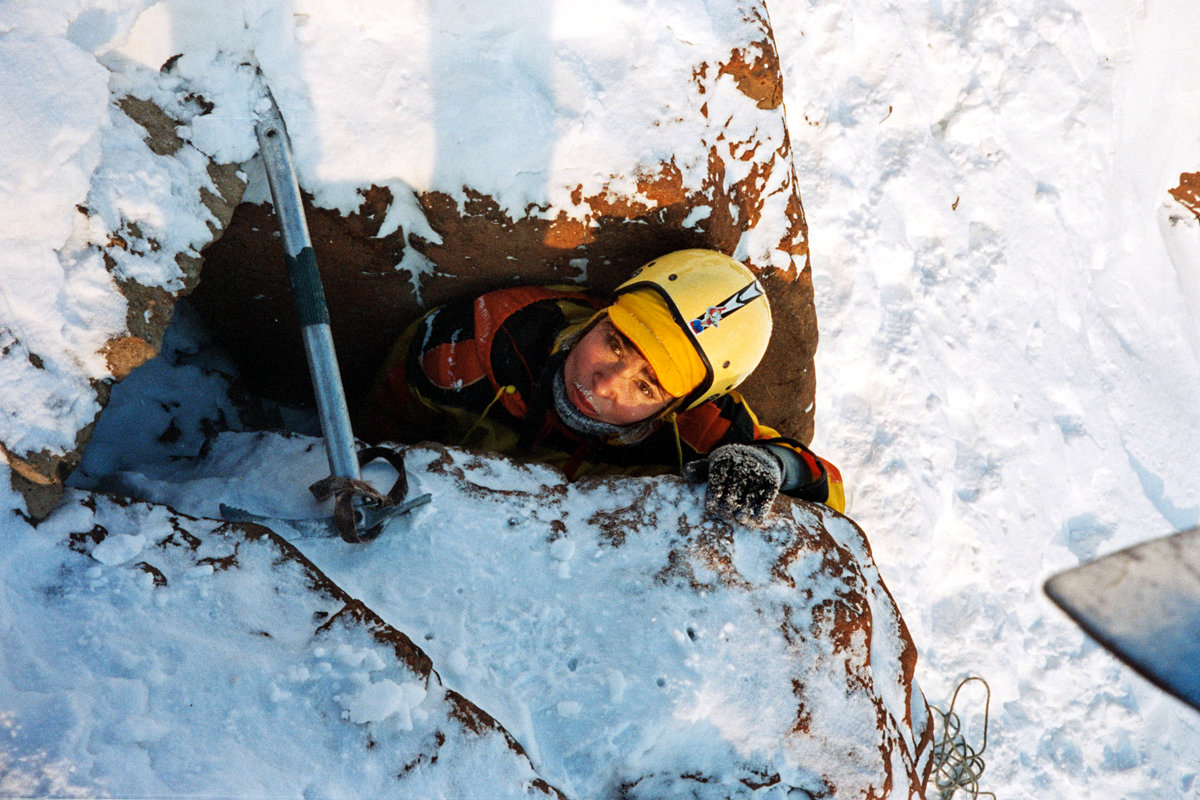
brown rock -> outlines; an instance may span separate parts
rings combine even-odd
[[[45,451],[18,456],[0,444],[0,453],[6,460],[11,470],[11,485],[24,497],[27,513],[34,519],[41,519],[50,513],[61,499],[64,481],[78,464],[79,458],[77,454],[62,454]]]
[[[138,366],[157,355],[157,349],[144,339],[136,336],[128,336],[110,340],[102,351],[106,358],[108,367],[113,376],[119,380],[125,378]]]
[[[1169,190],[1170,195],[1200,218],[1200,173],[1181,173],[1179,186]]]

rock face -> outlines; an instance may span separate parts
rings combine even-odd
[[[662,102],[642,105],[619,81],[602,87],[609,99],[586,110],[589,127],[629,139],[676,136],[680,150],[664,158],[657,150],[640,159],[606,162],[606,149],[585,150],[566,123],[569,109],[550,108],[546,128],[564,130],[555,146],[589,160],[584,170],[576,161],[553,162],[540,168],[541,194],[514,211],[511,202],[476,185],[358,186],[358,207],[347,213],[310,201],[307,211],[349,397],[362,397],[395,337],[421,310],[450,299],[516,283],[585,283],[601,292],[613,288],[637,266],[664,252],[686,247],[709,247],[739,256],[764,278],[777,324],[766,360],[744,390],[763,419],[805,442],[812,438],[813,360],[817,339],[805,221],[795,179],[784,118],[778,61],[764,3],[743,0],[718,13],[699,3],[683,3],[687,12],[721,32],[705,47],[655,58],[679,60],[669,71],[679,82],[658,86]],[[204,277],[192,300],[259,392],[291,399],[308,395],[307,373],[269,202],[240,204],[225,235],[206,251]],[[592,79],[605,65],[587,61],[591,48],[586,36],[569,53],[553,56],[550,70]],[[490,145],[503,153],[521,146],[511,139],[525,132],[497,119]],[[453,84],[476,65],[466,61],[460,66],[444,62],[430,80]],[[496,90],[517,97],[532,91],[539,76],[527,73]],[[669,26],[681,11],[674,7],[644,21],[646,27]],[[247,196],[265,197],[265,189],[253,186]],[[316,193],[321,187],[302,182],[302,189]],[[294,125],[293,140],[307,135]]]
[[[850,520],[821,506],[782,500],[764,531],[733,526],[704,516],[701,491],[673,477],[566,482],[555,470],[440,446],[406,452],[410,486],[432,495],[431,503],[395,521],[381,537],[364,548],[313,535],[304,525],[274,525],[335,583],[418,642],[444,681],[496,719],[531,758],[541,778],[571,798],[739,797],[902,798],[921,797],[930,762],[932,721],[914,677],[917,653],[897,608],[876,569],[864,533]],[[328,471],[320,443],[307,437],[227,433],[214,438],[204,460],[151,463],[115,476],[114,489],[210,516],[223,501],[272,516],[320,516],[301,488]]]

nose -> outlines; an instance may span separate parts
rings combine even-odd
[[[620,379],[620,375],[619,371],[615,365],[603,365],[596,370],[593,377],[593,392],[598,395],[608,398],[615,397],[618,389],[618,383]]]

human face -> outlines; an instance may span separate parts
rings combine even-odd
[[[644,420],[665,408],[674,398],[662,388],[652,368],[640,353],[607,319],[603,319],[590,329],[571,349],[564,364],[564,378],[568,399],[581,412],[587,416],[613,425],[627,425]]]

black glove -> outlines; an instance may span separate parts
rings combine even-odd
[[[709,513],[744,525],[759,526],[764,523],[778,494],[783,472],[779,458],[766,449],[752,445],[730,444],[715,448],[706,459],[691,462],[684,468],[684,478],[690,482],[696,483],[707,480],[706,509]]]

